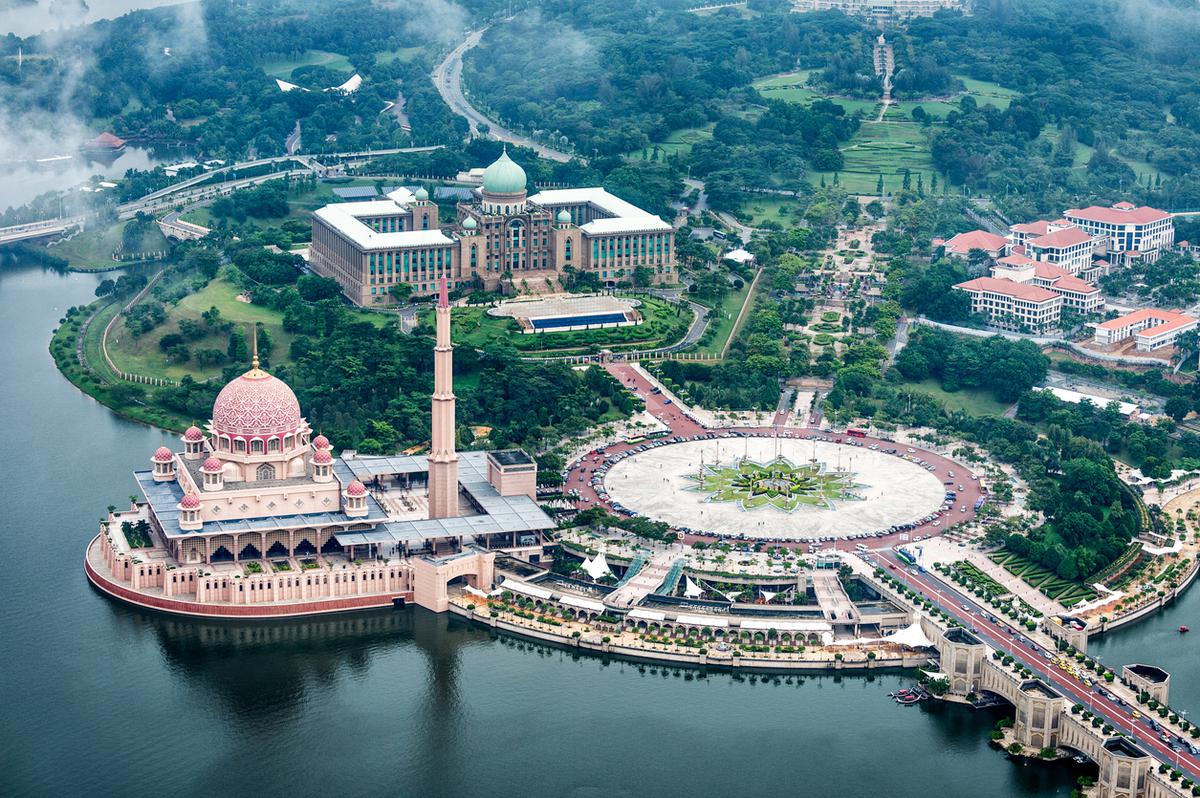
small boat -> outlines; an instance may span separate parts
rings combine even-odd
[[[1190,631],[1189,627],[1185,625],[1182,625],[1178,627],[1178,631],[1181,633],[1186,633]]]

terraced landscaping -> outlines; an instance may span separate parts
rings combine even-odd
[[[268,75],[286,80],[290,78],[294,70],[306,66],[323,66],[335,71],[351,73],[354,69],[346,56],[338,53],[312,49],[307,50],[295,57],[275,59],[264,62],[261,67]]]
[[[628,153],[626,157],[635,160],[642,160],[653,156],[653,146],[658,145],[660,159],[670,155],[688,154],[695,144],[711,139],[713,126],[711,124],[703,127],[678,129],[672,132],[664,141],[656,142],[644,151],[640,150]]]
[[[1081,602],[1094,600],[1097,596],[1095,590],[1084,584],[1063,579],[1045,567],[1007,550],[1002,550],[989,555],[989,558],[1048,597],[1067,607],[1071,607]]]

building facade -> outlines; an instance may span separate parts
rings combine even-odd
[[[632,280],[656,284],[677,282],[673,227],[655,216],[599,188],[544,191],[528,197],[525,171],[505,154],[483,171],[481,186],[473,191],[471,200],[458,203],[456,224],[442,228],[438,223],[438,209],[425,190],[396,189],[381,200],[330,204],[314,212],[310,266],[316,273],[336,279],[349,299],[362,307],[406,302],[409,294],[434,296],[443,277],[452,289],[477,287],[492,291],[505,286],[533,291],[560,281],[571,272],[590,273],[606,286]]]
[[[1127,202],[1121,202],[1110,207],[1092,206],[1082,209],[1072,209],[1065,212],[1064,217],[1091,235],[1103,238],[1109,259],[1115,263],[1125,264],[1138,259],[1156,261],[1163,250],[1170,248],[1174,241],[1173,215],[1158,209],[1143,206],[1139,207]]]
[[[963,10],[964,5],[962,0],[793,0],[793,9],[797,12],[838,10],[848,15],[869,17],[878,21],[885,22],[901,21],[921,16],[930,16],[943,9]]]
[[[1034,285],[989,277],[980,277],[956,285],[955,289],[970,294],[972,312],[985,315],[989,323],[1000,328],[1037,333],[1046,333],[1058,327],[1064,298],[1051,290]]]
[[[1133,337],[1137,351],[1150,352],[1174,345],[1179,335],[1197,328],[1200,322],[1196,317],[1173,311],[1147,308],[1096,325],[1093,342],[1102,346],[1117,345]]]
[[[1060,267],[1045,262],[1033,260],[1024,255],[1012,254],[998,259],[992,269],[992,277],[1045,288],[1063,297],[1063,306],[1085,314],[1096,313],[1104,310],[1105,300],[1099,288]]]

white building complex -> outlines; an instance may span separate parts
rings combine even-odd
[[[1098,324],[1094,334],[1094,343],[1104,346],[1118,345],[1133,337],[1137,351],[1150,352],[1174,345],[1178,336],[1185,332],[1196,329],[1200,322],[1196,317],[1173,311],[1147,308]]]
[[[337,279],[347,297],[357,305],[386,305],[407,301],[409,294],[432,296],[444,276],[452,289],[479,287],[492,291],[505,286],[525,286],[531,291],[559,281],[570,271],[593,275],[605,287],[632,280],[655,284],[676,282],[673,227],[658,217],[600,188],[549,190],[527,196],[525,171],[505,154],[483,171],[481,186],[473,190],[470,201],[457,203],[455,224],[440,226],[437,207],[425,189],[396,189],[383,199],[332,204],[314,211],[310,266],[316,273]]]
[[[869,17],[881,21],[899,21],[921,16],[931,16],[938,11],[946,9],[962,10],[964,6],[963,0],[793,0],[793,9],[798,12],[838,10],[848,15]]]

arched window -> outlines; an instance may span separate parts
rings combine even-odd
[[[472,269],[475,269],[477,265],[477,245],[472,243],[470,251],[470,265]]]
[[[264,445],[262,440],[256,438],[251,441],[251,453],[260,454],[264,452]]]
[[[572,241],[570,238],[566,238],[565,244],[564,257],[565,261],[570,262],[572,257]]]
[[[276,471],[274,465],[270,464],[260,464],[256,470],[256,477],[257,481],[272,480],[276,478]]]
[[[277,438],[270,438],[267,443],[267,448],[268,452],[276,452],[280,451],[280,440]]]
[[[246,450],[246,444],[244,439],[238,438],[234,440],[234,451],[238,453],[244,453]]]
[[[514,221],[510,226],[509,230],[510,236],[510,250],[522,250],[524,246],[524,225],[519,221]]]
[[[293,436],[290,435],[284,438],[284,448],[289,449],[293,448],[295,442]]]
[[[427,230],[429,227],[429,216],[427,213],[422,215],[422,229]]]

